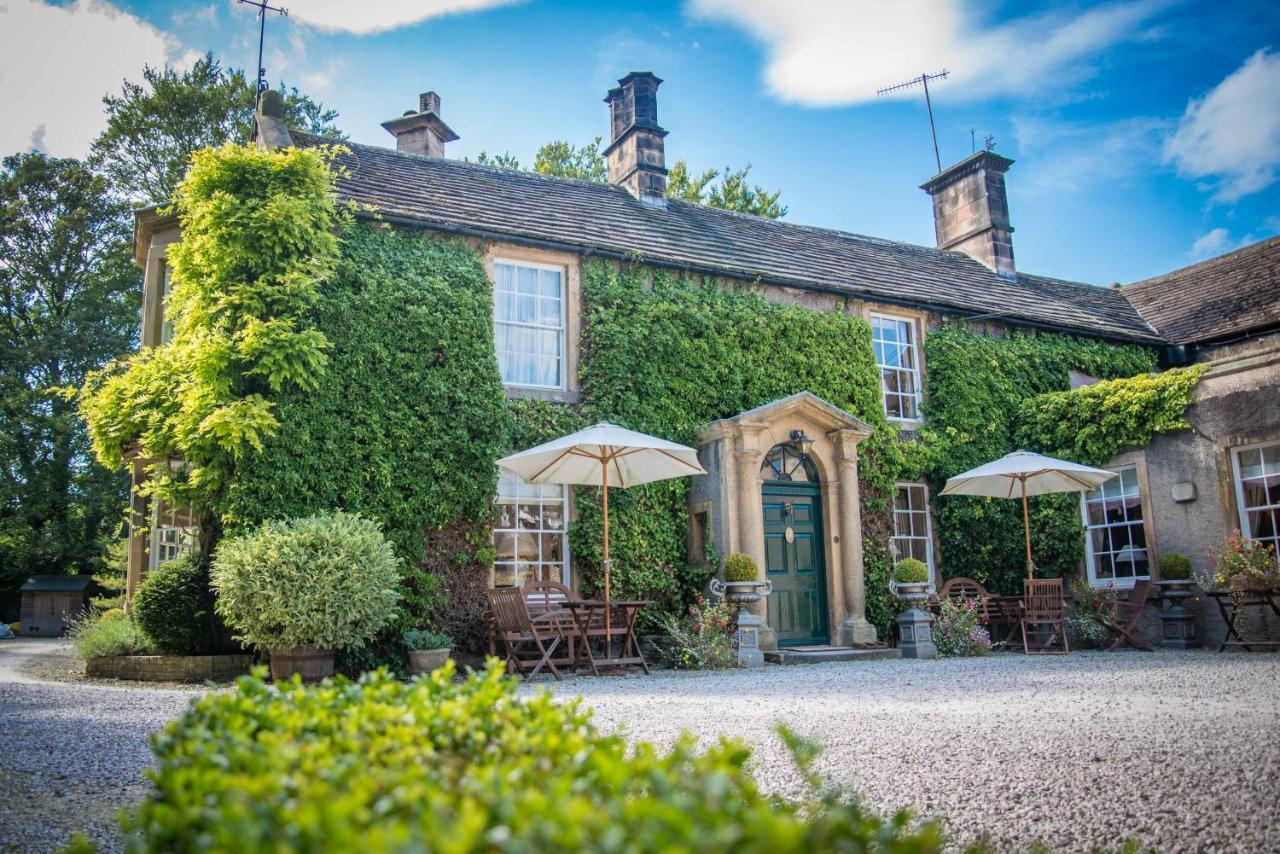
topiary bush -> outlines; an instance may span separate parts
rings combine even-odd
[[[273,649],[310,645],[331,649],[359,648],[392,617],[399,594],[401,563],[377,524],[357,515],[339,512],[263,524],[259,529],[223,540],[213,563],[212,582],[217,595],[217,609],[243,642],[260,648]]]
[[[721,741],[702,753],[687,735],[665,750],[598,731],[578,703],[557,703],[548,692],[524,699],[497,662],[456,684],[453,664],[405,685],[378,671],[354,683],[341,678],[310,688],[288,683],[269,685],[261,673],[240,679],[234,691],[203,696],[152,742],[157,765],[148,774],[156,787],[124,825],[139,851],[494,851],[697,851],[702,852],[939,851],[944,841],[935,822],[914,824],[904,812],[887,821],[826,786],[809,771],[819,748],[783,729],[782,736],[810,786],[808,796],[798,804],[764,795],[747,770],[751,749],[740,741]]]
[[[742,553],[734,553],[727,556],[724,563],[724,581],[729,582],[737,582],[756,581],[758,577],[758,566],[752,557]]]
[[[1161,580],[1181,581],[1188,580],[1192,577],[1192,567],[1188,557],[1176,552],[1169,552],[1161,555],[1158,561],[1159,574]]]
[[[215,599],[210,583],[208,566],[193,555],[182,555],[151,570],[134,596],[132,606],[134,618],[140,628],[161,652],[173,655],[201,655],[215,653],[227,647],[229,639],[225,626],[215,611]]]
[[[893,581],[897,584],[926,583],[930,580],[928,566],[921,561],[913,558],[907,558],[898,562],[893,569]]]

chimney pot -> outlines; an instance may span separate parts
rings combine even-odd
[[[980,262],[1004,279],[1016,279],[1012,239],[1013,228],[1010,223],[1004,174],[1014,161],[988,151],[981,151],[944,170],[924,184],[921,188],[932,196],[938,249],[959,251]]]
[[[660,207],[666,207],[665,130],[659,126],[657,118],[657,90],[662,81],[650,72],[634,72],[619,80],[619,86],[609,91],[604,101],[610,106],[611,142],[604,152],[608,166],[608,179],[611,184],[622,187],[643,202]]]
[[[437,93],[430,91],[419,95],[419,110],[406,111],[401,117],[383,122],[382,126],[396,138],[396,146],[399,151],[434,157],[445,157],[445,144],[460,138],[443,121],[440,116],[441,99]]]

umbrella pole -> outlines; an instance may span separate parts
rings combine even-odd
[[[1022,499],[1024,522],[1024,530],[1027,570],[1027,578],[1033,578],[1034,576],[1029,527],[1029,518],[1026,477],[1022,476],[1020,480],[1022,487]]]
[[[603,495],[602,500],[603,522],[603,548],[604,578],[606,613],[606,655],[611,649],[611,609],[609,605],[611,600],[610,585],[610,577],[611,563],[609,553],[608,473],[608,461],[602,457],[602,475]]]

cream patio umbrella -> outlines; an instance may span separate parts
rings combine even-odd
[[[1045,494],[1093,490],[1116,473],[1025,451],[1018,450],[997,460],[948,479],[940,495],[962,495],[1010,498],[1021,498],[1023,507],[1024,531],[1028,577],[1034,577],[1029,528],[1028,496]]]
[[[695,449],[603,422],[577,432],[498,460],[499,468],[518,476],[527,483],[577,484],[602,487],[603,539],[605,602],[610,602],[610,576],[608,495],[610,487],[626,487],[680,477],[706,473],[698,461]]]

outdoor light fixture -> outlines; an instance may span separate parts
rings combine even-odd
[[[804,455],[808,455],[812,448],[814,441],[812,438],[807,436],[803,429],[796,428],[791,430],[790,435],[791,442],[798,452]]]

